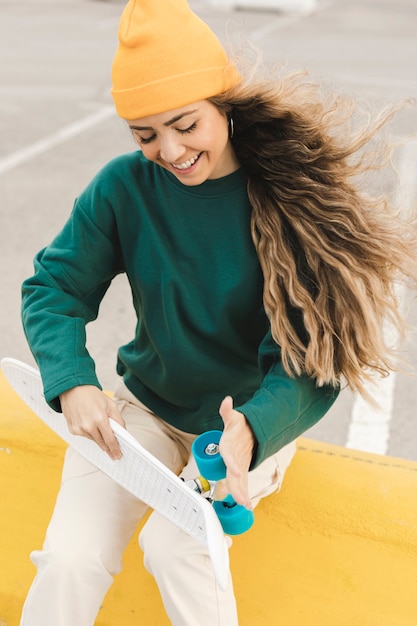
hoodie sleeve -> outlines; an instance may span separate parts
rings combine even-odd
[[[120,264],[112,238],[110,220],[108,224],[102,223],[99,227],[77,200],[71,216],[61,232],[50,245],[39,252],[34,261],[34,274],[22,284],[22,322],[29,345],[41,372],[46,400],[56,410],[60,410],[58,395],[77,385],[94,385],[100,388],[95,369],[95,364],[86,347],[86,324],[97,317],[99,306],[113,278],[120,270]]]
[[[281,352],[279,346],[274,342],[270,330],[262,343],[259,350],[260,366],[263,373],[263,378],[261,386],[247,402],[235,409],[244,414],[254,434],[257,443],[251,469],[295,439],[321,419],[333,404],[339,394],[339,388],[328,386],[318,387],[314,380],[305,375],[292,377],[285,371],[281,359]]]

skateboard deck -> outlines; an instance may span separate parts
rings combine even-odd
[[[34,413],[70,446],[129,492],[208,548],[216,581],[222,590],[226,590],[229,576],[229,555],[225,536],[218,518],[211,504],[201,495],[192,490],[174,473],[138,443],[136,439],[117,423],[110,418],[111,426],[117,438],[123,455],[120,460],[113,460],[94,442],[84,437],[71,434],[67,427],[67,422],[62,414],[54,411],[46,402],[43,393],[43,387],[38,370],[13,358],[3,358],[0,363],[6,377],[11,386]]]

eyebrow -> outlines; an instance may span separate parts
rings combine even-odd
[[[194,113],[198,110],[196,109],[177,115],[163,124],[166,128],[170,126],[184,117]],[[137,130],[141,131],[146,130],[154,130],[152,127],[129,125],[132,130]]]

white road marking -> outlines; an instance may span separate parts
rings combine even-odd
[[[365,386],[368,393],[378,404],[380,408],[374,408],[367,403],[361,395],[355,394],[351,415],[346,446],[348,448],[370,452],[378,454],[386,454],[388,449],[395,391],[396,376],[396,372],[391,372],[389,376],[380,380],[376,380],[374,385],[366,382]]]
[[[379,404],[380,409],[373,409],[358,393],[355,397],[352,409],[346,447],[379,454],[386,454],[388,450],[397,376],[394,371],[388,377],[375,380],[375,384],[367,383],[365,387],[370,396]],[[404,214],[415,212],[417,208],[417,139],[409,142],[401,149],[398,167],[398,187],[396,200],[397,206],[401,208]],[[396,331],[391,325],[386,324],[387,342],[391,345],[397,341]],[[402,286],[398,288],[398,300],[403,306],[406,298],[406,290]]]
[[[250,32],[248,36],[248,40],[254,43],[259,43],[272,34],[276,31],[283,28],[291,25],[299,21],[303,18],[312,13],[312,11],[308,13],[293,14],[287,15],[283,15],[268,22],[264,25]]]
[[[115,114],[113,106],[107,106],[82,119],[77,121],[38,141],[14,152],[0,159],[0,176],[36,157],[44,153],[87,130]],[[283,15],[273,20],[264,26],[253,30],[248,37],[255,42],[259,41],[276,30],[301,19],[313,11],[306,11],[291,15]],[[106,28],[113,23],[113,19],[102,22],[101,27]]]
[[[328,5],[322,3],[318,6],[315,0],[302,0],[298,4],[291,1],[287,3],[283,0],[281,6],[281,13],[275,18],[268,21],[263,25],[249,32],[247,39],[254,43],[259,43],[272,34],[277,30],[285,28],[315,13],[319,10]]]
[[[106,106],[83,118],[61,129],[49,136],[12,153],[0,160],[0,175],[5,173],[46,152],[58,145],[80,134],[86,130],[115,115],[115,109],[111,106]]]

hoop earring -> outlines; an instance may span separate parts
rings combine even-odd
[[[228,119],[229,137],[231,139],[233,138],[234,134],[234,121],[232,117],[229,117]]]

